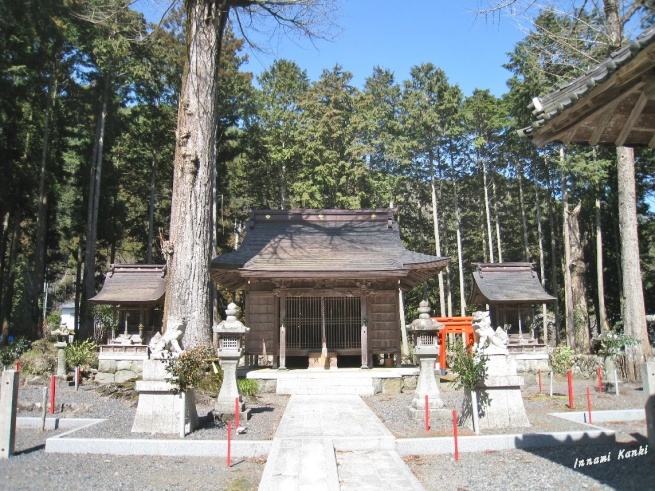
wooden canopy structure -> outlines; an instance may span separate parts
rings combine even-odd
[[[530,138],[536,145],[541,146],[550,142],[577,143],[593,145],[605,144],[655,147],[655,25],[645,31],[628,45],[616,51],[608,58],[577,79],[541,99],[536,96],[529,107],[533,112],[533,125],[518,131],[520,135]]]
[[[251,356],[274,355],[274,363],[286,367],[286,357],[309,357],[325,348],[339,357],[361,357],[361,366],[370,366],[373,354],[395,355],[400,352],[399,290],[407,290],[438,274],[447,264],[448,259],[409,251],[401,244],[398,226],[393,219],[393,210],[375,209],[371,210],[267,210],[251,212],[244,240],[239,250],[219,256],[212,261],[212,279],[229,289],[246,291],[245,322],[251,329],[246,342],[246,354]]]
[[[164,299],[166,291],[166,265],[138,264],[112,264],[106,276],[105,282],[100,292],[88,301],[91,303],[113,305],[117,324],[124,329],[125,334],[138,332],[141,325],[143,329],[152,331],[161,329]]]
[[[489,305],[492,325],[497,326],[511,325],[517,327],[521,337],[524,322],[532,317],[535,305],[555,302],[555,297],[547,293],[542,286],[533,264],[521,262],[508,262],[504,263],[478,263],[473,274],[473,284],[469,304]]]

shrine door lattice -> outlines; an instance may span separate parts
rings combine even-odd
[[[294,350],[316,350],[321,349],[323,336],[325,336],[329,350],[359,349],[361,345],[361,299],[357,297],[286,297],[286,307],[287,349]]]

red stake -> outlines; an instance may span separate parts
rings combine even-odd
[[[231,467],[231,422],[228,422],[227,425],[227,468]]]
[[[239,411],[239,399],[237,396],[235,399],[235,431],[239,426],[239,420],[240,416]]]
[[[602,371],[601,367],[597,367],[597,371],[598,385],[599,393],[602,393],[603,391],[602,375]]]
[[[50,384],[50,414],[55,414],[55,400],[56,382],[56,378],[53,374],[51,377]]]
[[[454,439],[454,447],[455,461],[459,461],[458,440],[458,434],[457,415],[457,411],[455,410],[454,409],[452,413],[453,417]]]
[[[592,424],[592,419],[591,400],[590,389],[588,386],[586,390],[587,396],[587,406],[588,410],[589,424]]]
[[[574,409],[573,391],[572,374],[571,370],[567,370],[568,389],[569,401],[569,407],[570,409]]]
[[[425,395],[425,430],[429,432],[430,427],[429,422],[429,404],[428,395]]]
[[[21,368],[21,363],[22,362],[18,361],[16,363],[16,371],[19,372],[20,372]]]
[[[543,393],[542,392],[542,377],[541,370],[538,370],[538,378],[539,390],[539,394]]]

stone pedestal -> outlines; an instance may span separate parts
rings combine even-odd
[[[66,378],[66,370],[65,349],[68,343],[64,342],[55,342],[54,346],[57,350],[57,369],[56,376]]]
[[[160,360],[145,360],[143,364],[143,380],[136,382],[136,389],[139,394],[138,404],[133,425],[131,432],[175,434],[190,433],[198,426],[198,419],[193,391],[189,390],[184,393],[175,393],[177,386],[170,381],[170,376],[166,371],[164,362]]]
[[[224,421],[236,418],[236,409],[238,406],[240,419],[244,421],[250,418],[250,409],[246,407],[240,394],[238,388],[236,371],[240,356],[226,356],[224,353],[221,358],[221,366],[223,370],[223,382],[213,410],[214,418]],[[238,398],[238,404],[235,402]]]
[[[478,385],[476,390],[478,403],[479,423],[480,430],[513,427],[529,427],[530,425],[525,409],[521,393],[521,387],[524,383],[523,377],[517,375],[515,360],[504,353],[488,354],[487,369],[484,381]],[[465,394],[460,422],[460,424],[472,429],[472,419],[471,394],[469,390],[465,390]]]
[[[444,403],[440,396],[439,383],[435,377],[434,363],[438,354],[438,350],[434,348],[434,352],[427,355],[417,353],[421,347],[415,348],[415,354],[419,359],[419,364],[420,370],[417,384],[411,404],[407,409],[411,417],[416,420],[423,420],[425,417],[425,397],[428,396],[428,408],[430,419],[448,419],[452,417],[452,413],[449,409],[444,409]]]
[[[646,399],[645,404],[645,410],[647,426],[647,435],[649,444],[655,447],[655,361],[650,361],[642,364],[642,381],[644,394]]]

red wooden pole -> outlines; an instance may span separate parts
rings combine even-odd
[[[428,395],[425,395],[425,431],[429,431],[430,428],[429,423],[429,404]]]
[[[602,375],[602,371],[601,367],[597,367],[597,371],[598,385],[599,393],[602,393],[603,391]]]
[[[569,408],[572,409],[574,408],[573,391],[572,374],[571,370],[567,370],[568,391],[569,401]]]
[[[587,405],[589,421],[589,424],[592,424],[592,419],[591,400],[590,389],[588,386],[586,390],[587,398]]]
[[[541,370],[538,370],[538,378],[539,390],[539,394],[543,393],[542,392],[542,377]]]
[[[21,368],[21,363],[22,362],[18,361],[16,363],[16,371],[19,372],[20,372]]]
[[[50,384],[50,414],[55,414],[55,400],[56,382],[56,378],[53,374],[51,377]]]
[[[239,399],[237,396],[235,399],[235,431],[239,426],[239,420],[240,416],[239,411]]]
[[[227,468],[231,467],[231,422],[228,422],[227,425]]]
[[[454,439],[454,447],[455,461],[459,461],[458,440],[458,436],[457,415],[457,411],[453,409],[452,413],[453,417]]]

